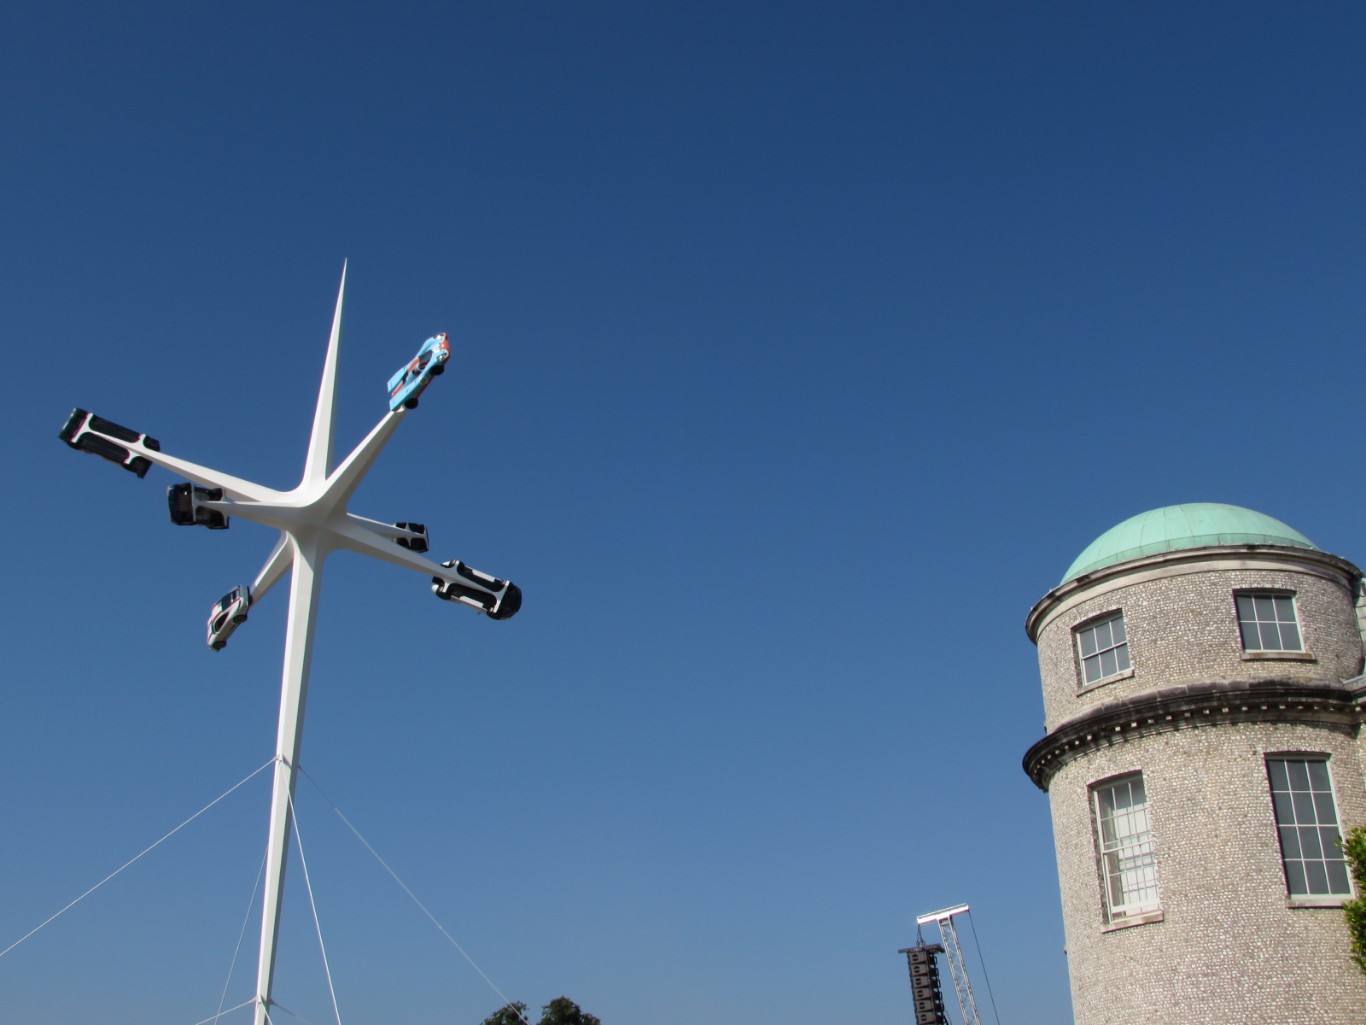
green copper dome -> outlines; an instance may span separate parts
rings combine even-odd
[[[1273,545],[1318,550],[1305,536],[1272,517],[1238,506],[1210,503],[1190,503],[1152,510],[1126,520],[1102,534],[1079,555],[1063,576],[1061,583],[1101,568],[1149,555],[1178,550],[1221,545]]]

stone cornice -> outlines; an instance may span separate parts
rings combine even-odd
[[[1271,680],[1200,683],[1158,690],[1101,705],[1058,725],[1026,752],[1022,767],[1039,788],[1046,791],[1055,772],[1074,759],[1089,752],[1136,737],[1178,730],[1236,723],[1305,723],[1354,735],[1366,712],[1366,686],[1360,678],[1343,682],[1306,683]]]
[[[1291,567],[1340,579],[1348,585],[1362,576],[1362,571],[1352,563],[1340,557],[1314,549],[1249,544],[1213,546],[1165,552],[1137,558],[1098,569],[1063,582],[1038,601],[1027,616],[1025,628],[1031,641],[1037,643],[1043,623],[1060,607],[1090,592],[1131,579],[1188,572],[1240,569],[1239,563],[1251,559],[1267,563],[1264,568]]]

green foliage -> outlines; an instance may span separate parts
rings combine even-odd
[[[566,997],[562,996],[553,1000],[544,1007],[540,1025],[601,1025],[600,1019],[593,1015],[583,1012],[576,1003]]]
[[[485,1019],[482,1025],[523,1025],[526,1020],[524,1015],[527,1008],[526,1004],[519,1002],[513,1002],[500,1009]]]
[[[1352,959],[1366,973],[1366,827],[1355,827],[1339,842],[1349,866],[1359,897],[1344,903],[1343,908],[1351,943]]]
[[[583,1012],[576,1003],[562,995],[544,1006],[539,1025],[601,1025],[601,1020],[596,1016]],[[485,1019],[482,1025],[525,1025],[531,1020],[524,1016],[528,1006],[520,1002],[515,1002],[507,1005]]]

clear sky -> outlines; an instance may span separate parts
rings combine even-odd
[[[326,567],[302,765],[507,996],[538,1006],[564,992],[611,1025],[910,1022],[905,960],[918,914],[966,900],[1005,1025],[1054,1025],[1071,1017],[1047,798],[1020,771],[1020,756],[1043,732],[1038,676],[1023,617],[1095,535],[1136,512],[1185,500],[1243,504],[1283,519],[1331,552],[1366,561],[1359,440],[1366,292],[1365,14],[1359,4],[547,2],[9,4],[0,15],[0,334],[7,360],[0,820],[0,949],[272,757],[286,592],[270,593],[223,653],[203,645],[209,604],[256,573],[275,536],[244,521],[216,534],[169,524],[160,469],[143,480],[61,446],[55,434],[75,404],[158,437],[166,451],[282,488],[298,480],[342,261],[349,258],[337,446],[348,451],[385,411],[385,381],[432,332],[451,331],[455,355],[351,504],[363,516],[428,523],[434,551],[520,582],[526,605],[507,623],[434,601],[423,579],[341,552]],[[0,1003],[12,1022],[191,1025],[218,1007],[263,851],[269,791],[264,774],[0,961]],[[406,899],[304,780],[298,814],[344,1022],[475,1025],[502,1002]],[[332,1015],[297,860],[292,864],[276,998],[305,1022]],[[255,918],[226,1003],[253,991]]]

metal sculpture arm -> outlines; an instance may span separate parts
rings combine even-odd
[[[396,543],[397,527],[349,514],[341,545],[351,549],[431,576],[433,591],[438,597],[467,605],[495,619],[511,618],[521,608],[521,590],[516,584],[473,569],[457,559],[437,564]]]
[[[280,494],[249,481],[163,453],[159,442],[146,434],[128,429],[82,409],[76,407],[59,433],[59,438],[72,448],[99,456],[135,473],[139,478],[144,477],[151,464],[159,465],[209,487],[222,487],[225,493],[239,499],[253,501],[268,501]]]
[[[253,604],[272,588],[294,564],[294,547],[290,542],[289,533],[282,531],[276,545],[251,586],[251,595]]]
[[[326,479],[323,493],[319,500],[320,506],[328,512],[338,508],[344,509],[351,496],[397,428],[404,415],[402,411],[388,412],[370,432]]]
[[[146,458],[152,463],[188,479],[208,487],[222,488],[226,497],[234,499],[236,503],[256,503],[267,504],[277,502],[282,498],[283,494],[250,481],[161,452],[146,452]],[[226,503],[212,503],[211,507],[221,508],[243,516],[241,505]]]
[[[301,486],[321,484],[327,477],[331,465],[335,415],[335,389],[340,331],[347,266],[344,262],[319,392]]]

